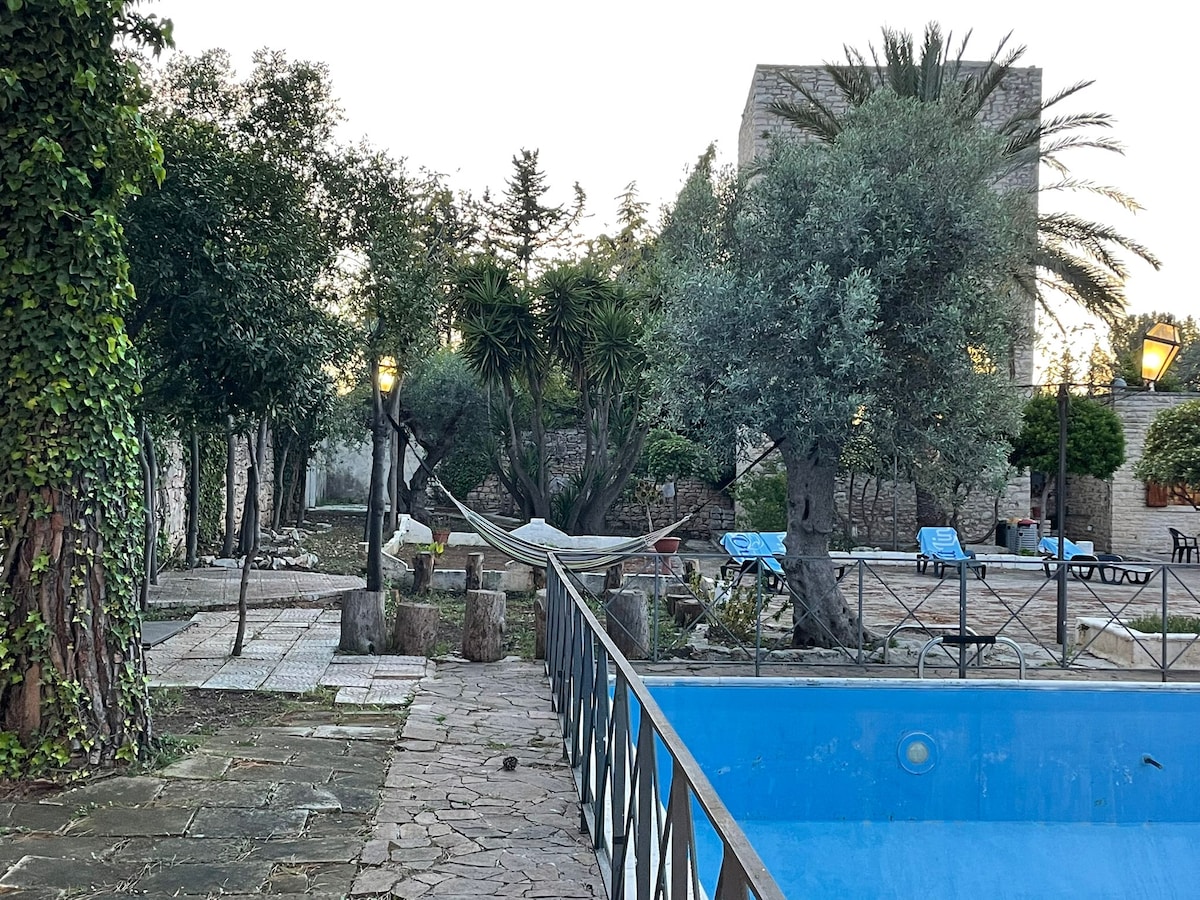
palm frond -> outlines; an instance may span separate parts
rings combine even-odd
[[[1161,262],[1147,247],[1115,230],[1110,226],[1088,220],[1073,214],[1060,212],[1038,215],[1038,234],[1044,234],[1073,244],[1082,248],[1089,248],[1096,245],[1115,245],[1125,251],[1132,253],[1156,269],[1161,268]]]
[[[1063,246],[1050,243],[1041,243],[1035,252],[1039,297],[1045,289],[1064,296],[1074,304],[1111,325],[1124,317],[1125,300],[1123,283],[1086,260],[1072,254]],[[1043,306],[1049,306],[1045,300]]]
[[[1063,178],[1056,182],[1039,186],[1039,190],[1044,192],[1063,191],[1077,191],[1099,195],[1115,202],[1131,212],[1141,211],[1143,207],[1132,197],[1120,189],[1113,186],[1103,185],[1082,179]]]

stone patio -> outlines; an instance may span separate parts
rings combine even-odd
[[[238,618],[234,612],[203,612],[193,615],[190,626],[146,651],[148,673],[153,687],[175,686],[235,690],[262,690],[302,693],[325,687],[337,688],[337,704],[402,705],[409,701],[417,681],[432,672],[432,665],[424,657],[392,656],[336,656],[340,632],[340,610],[316,608],[261,608],[249,610],[242,657],[229,657]]]
[[[315,897],[389,897],[452,900],[495,898],[584,898],[605,896],[593,853],[579,830],[579,807],[540,665],[514,660],[491,664],[448,662],[420,683],[402,731],[398,711],[345,711],[301,714],[281,726],[223,728],[186,757],[153,774],[113,777],[31,799],[0,803],[0,895],[20,898]],[[511,772],[503,766],[507,756],[516,760]]]

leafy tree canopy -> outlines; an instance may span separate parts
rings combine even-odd
[[[1110,478],[1125,460],[1125,442],[1120,419],[1110,406],[1091,398],[1080,396],[1070,396],[1067,423],[1067,473],[1075,475],[1086,475],[1101,479]],[[1010,461],[1019,468],[1052,475],[1058,471],[1059,422],[1056,397],[1050,393],[1031,398],[1025,406],[1021,430],[1014,443]]]
[[[797,99],[774,102],[769,109],[805,133],[830,142],[847,126],[843,106],[858,107],[880,90],[943,107],[950,115],[968,122],[976,119],[1023,57],[1025,46],[1010,47],[1007,35],[982,66],[964,61],[970,32],[954,51],[950,35],[944,35],[938,23],[929,23],[919,50],[910,32],[884,27],[882,49],[870,46],[866,54],[846,45],[846,63],[824,66],[839,92],[841,103],[830,103],[821,93],[799,79],[784,75],[796,92]],[[1148,248],[1110,227],[1069,213],[1046,211],[1037,218],[1037,244],[1028,248],[1014,274],[1053,320],[1057,317],[1049,298],[1058,294],[1109,323],[1115,322],[1125,310],[1124,284],[1129,270],[1121,254],[1128,253],[1158,268],[1161,264]],[[1131,212],[1141,209],[1134,199],[1119,189],[1072,176],[1062,154],[1082,147],[1122,153],[1121,144],[1103,132],[1114,125],[1111,115],[1093,112],[1057,113],[1056,106],[1093,83],[1085,80],[1055,93],[1047,100],[1014,110],[996,129],[1004,141],[998,164],[1009,168],[1034,159],[1048,170],[1048,178],[1031,183],[1030,189],[1044,193],[1083,192],[1105,197]]]
[[[1200,400],[1191,400],[1156,414],[1148,430],[1141,458],[1134,467],[1134,473],[1137,478],[1171,487],[1175,495],[1195,505],[1195,497],[1200,494]]]
[[[848,124],[829,145],[776,144],[770,158],[741,181],[712,182],[710,158],[705,157],[685,187],[661,239],[670,260],[663,377],[684,423],[703,423],[722,438],[735,426],[752,442],[761,434],[778,443],[788,473],[789,551],[813,558],[795,570],[797,640],[824,644],[852,637],[852,617],[841,603],[826,555],[833,524],[834,475],[847,443],[863,421],[871,421],[883,449],[897,453],[909,467],[972,455],[976,473],[1004,470],[1008,436],[1015,432],[1019,407],[1002,365],[1019,317],[1010,292],[1014,255],[1020,252],[1024,206],[995,189],[1002,141],[940,107],[879,92],[848,116]]]

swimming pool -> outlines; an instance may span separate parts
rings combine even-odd
[[[1200,694],[1194,687],[1171,685],[827,679],[645,679],[651,692],[788,898],[966,897],[1200,897],[1200,873],[1195,873],[1200,824]],[[702,859],[719,857],[719,842],[697,818],[697,847]]]

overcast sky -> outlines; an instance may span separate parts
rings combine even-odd
[[[244,74],[254,49],[268,47],[327,64],[347,119],[341,137],[348,141],[365,137],[415,166],[444,172],[454,186],[477,193],[487,186],[500,191],[519,148],[537,148],[555,200],[569,200],[571,183],[578,181],[589,195],[590,231],[600,232],[613,216],[615,196],[632,180],[655,209],[673,198],[690,163],[714,140],[727,163],[736,160],[737,132],[755,64],[813,64],[841,60],[844,42],[865,50],[885,24],[918,33],[931,18],[958,37],[973,29],[968,58],[986,58],[1006,32],[1028,49],[1021,63],[1043,68],[1045,93],[1087,78],[1096,80],[1072,108],[1108,112],[1118,118],[1114,134],[1127,146],[1125,157],[1077,150],[1072,175],[1125,188],[1146,208],[1134,217],[1111,204],[1069,207],[1106,222],[1146,244],[1165,261],[1158,274],[1140,262],[1128,287],[1132,311],[1164,310],[1183,315],[1200,313],[1187,260],[1198,252],[1194,211],[1200,190],[1194,178],[1196,80],[1193,46],[1197,16],[1194,5],[1153,1],[1129,5],[1118,20],[1115,6],[1023,0],[979,5],[967,15],[962,2],[916,4],[902,0],[820,4],[751,0],[714,4],[619,0],[584,5],[563,0],[393,2],[357,0],[321,4],[274,0],[153,0],[151,10],[174,20],[177,48],[188,55],[223,46]]]

